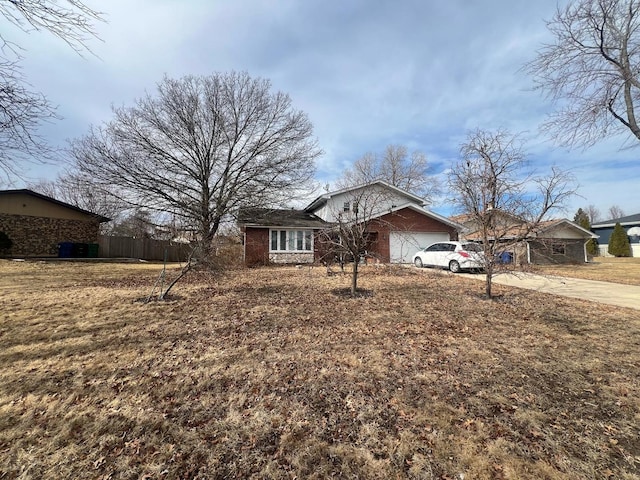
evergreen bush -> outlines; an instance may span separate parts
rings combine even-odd
[[[589,217],[580,207],[577,212],[574,216],[574,222],[586,230],[591,231],[591,226],[590,222]],[[588,255],[592,256],[596,256],[599,250],[598,247],[598,243],[596,239],[590,239],[586,245],[586,250]]]
[[[625,230],[621,227],[620,223],[616,223],[613,231],[609,240],[608,249],[608,253],[616,257],[631,257],[631,249],[629,240]]]

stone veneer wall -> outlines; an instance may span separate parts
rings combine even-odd
[[[271,252],[269,255],[269,259],[271,263],[282,264],[299,264],[314,263],[314,253],[312,252],[307,253],[291,252]]]
[[[529,242],[530,246],[531,263],[540,265],[545,264],[577,264],[585,262],[584,244],[586,240],[582,239],[543,239]],[[552,248],[555,245],[563,245],[565,249],[565,254],[554,254]]]
[[[5,256],[57,256],[58,252],[57,245],[62,242],[87,243],[97,243],[99,227],[99,222],[93,221],[74,220],[4,214],[0,214],[0,231],[4,231],[13,242],[12,249],[0,253]]]

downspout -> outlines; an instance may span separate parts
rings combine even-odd
[[[591,240],[586,240],[583,246],[584,252],[584,257],[585,263],[588,263],[587,247],[587,243]]]
[[[527,259],[527,263],[530,264],[531,264],[531,256],[530,245],[529,241],[526,241]]]
[[[243,233],[243,264],[247,265],[246,264],[246,229]]]

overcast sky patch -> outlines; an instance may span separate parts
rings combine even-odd
[[[109,22],[98,27],[100,39],[89,42],[94,55],[78,56],[59,40],[38,32],[18,38],[26,48],[24,70],[34,88],[44,92],[64,119],[44,127],[41,133],[53,144],[64,147],[67,140],[84,135],[90,127],[111,120],[111,106],[131,105],[146,92],[152,93],[163,76],[201,75],[236,70],[270,79],[274,89],[290,94],[294,107],[306,112],[315,126],[315,134],[324,153],[317,163],[318,183],[331,183],[365,152],[380,152],[389,144],[401,144],[426,153],[438,178],[458,159],[459,144],[471,130],[504,128],[523,135],[531,164],[543,170],[555,165],[572,169],[580,183],[582,197],[575,198],[565,215],[572,217],[577,207],[593,203],[603,211],[618,203],[627,214],[640,213],[640,197],[628,193],[640,184],[638,150],[622,137],[612,138],[584,151],[560,149],[538,131],[552,107],[521,69],[549,37],[544,20],[554,16],[556,1],[492,0],[474,3],[463,0],[440,2],[378,0],[341,2],[284,0],[273,3],[261,0],[232,1],[114,0],[107,2],[87,2],[104,11]],[[32,177],[54,178],[59,169],[30,167],[27,173]],[[433,208],[447,213],[445,202]]]

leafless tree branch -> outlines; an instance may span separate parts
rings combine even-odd
[[[608,136],[625,131],[640,140],[640,127],[636,119],[640,98],[640,16],[638,0],[576,0],[557,10],[556,15],[547,25],[554,38],[554,42],[543,46],[534,59],[523,68],[533,76],[538,88],[544,91],[559,108],[542,127],[549,133],[562,144],[568,146],[589,146]]]
[[[416,150],[410,154],[405,146],[399,145],[388,145],[383,154],[367,153],[357,160],[350,169],[346,169],[338,183],[338,188],[345,188],[368,183],[378,180],[382,180],[394,186],[419,196],[428,201],[439,193],[438,185],[430,174],[430,167],[425,154]]]
[[[388,193],[382,189],[366,188],[361,188],[352,190],[347,196],[349,207],[348,211],[331,212],[331,216],[334,220],[331,226],[320,232],[319,240],[329,255],[338,257],[342,266],[347,262],[351,262],[352,268],[351,295],[356,297],[359,274],[359,265],[362,258],[371,248],[372,243],[378,241],[371,227],[374,222],[380,225],[385,223],[379,218],[381,213],[380,209],[388,197]]]
[[[35,92],[25,79],[20,68],[20,62],[23,51],[18,44],[0,34],[0,172],[4,177],[4,181],[9,183],[16,177],[21,178],[18,166],[22,161],[40,162],[54,159],[56,153],[37,133],[42,123],[58,118],[55,112],[55,107],[40,93]],[[92,9],[79,0],[0,0],[0,15],[11,24],[28,33],[34,30],[44,30],[61,39],[79,54],[90,52],[87,43],[90,38],[97,38],[93,23],[105,20],[101,13]]]
[[[115,108],[112,122],[91,129],[87,135],[72,142],[71,154],[80,173],[92,177],[94,183],[111,188],[115,195],[129,204],[167,213],[179,219],[185,227],[195,232],[205,251],[223,221],[241,207],[262,207],[282,203],[297,189],[305,185],[313,176],[315,158],[321,153],[312,135],[312,125],[304,113],[293,109],[289,97],[282,92],[270,92],[271,82],[242,73],[233,72],[202,77],[190,76],[179,79],[165,78],[160,82],[155,96],[147,95],[131,107]]]
[[[87,6],[84,2],[77,0],[0,0],[0,13],[5,19],[25,32],[38,31],[44,30],[59,38],[79,54],[91,51],[87,44],[90,39],[99,39],[95,30],[95,22],[104,22],[104,14]],[[1,36],[5,46],[16,45]]]
[[[554,167],[547,175],[536,175],[528,170],[526,159],[519,137],[503,130],[494,132],[477,130],[468,135],[466,142],[461,145],[461,159],[452,168],[449,174],[449,188],[453,195],[451,200],[461,214],[465,214],[467,223],[473,226],[473,239],[483,245],[486,277],[486,295],[491,298],[492,277],[501,271],[497,256],[500,252],[514,247],[535,232],[550,213],[562,208],[570,197],[575,194],[575,182],[572,175]]]

